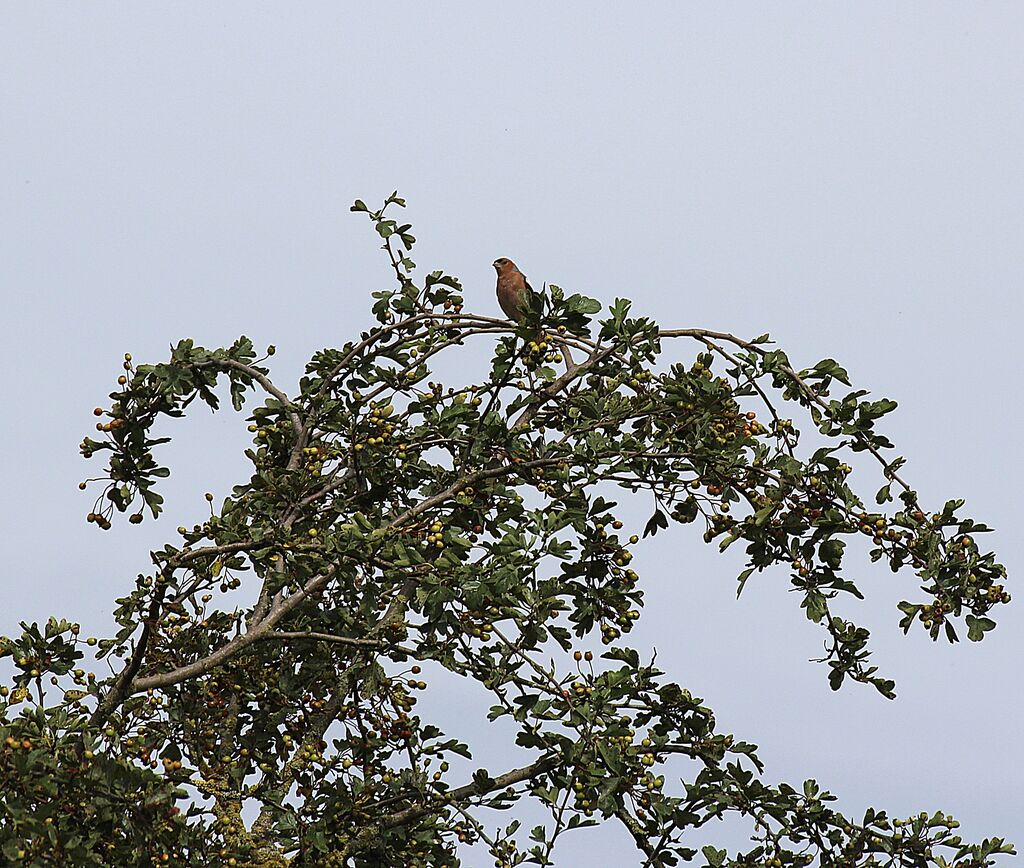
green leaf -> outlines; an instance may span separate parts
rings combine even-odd
[[[837,691],[840,689],[846,674],[846,670],[835,664],[831,664],[833,665],[828,678],[830,687],[833,691]]]
[[[805,609],[807,618],[816,623],[820,622],[827,612],[827,606],[825,597],[819,591],[812,590],[807,592],[801,605]]]
[[[571,311],[587,315],[599,313],[602,308],[601,303],[594,299],[577,294],[573,294],[566,299],[565,304],[566,308]]]
[[[655,535],[659,529],[666,529],[669,525],[666,514],[660,509],[656,508],[655,512],[646,524],[643,533],[644,538]]]
[[[748,579],[756,569],[754,567],[750,567],[741,572],[738,578],[738,585],[736,594],[738,599],[739,598],[743,590]]]
[[[968,613],[965,620],[968,626],[968,639],[973,642],[978,642],[983,640],[985,633],[995,628],[996,624],[994,621],[986,617],[978,617]]]
[[[726,850],[719,850],[710,845],[703,847],[701,851],[707,860],[709,865],[713,868],[718,868],[723,865],[728,854]]]
[[[831,538],[821,543],[819,550],[819,556],[823,563],[833,569],[837,569],[840,567],[845,547],[845,543],[841,539]]]
[[[480,792],[486,792],[493,784],[493,779],[489,773],[485,768],[479,768],[472,773],[472,780]]]

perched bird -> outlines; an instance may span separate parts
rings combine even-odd
[[[504,257],[496,259],[492,264],[497,273],[497,280],[496,291],[499,304],[503,312],[516,323],[520,323],[531,310],[533,291],[525,277],[513,261]]]

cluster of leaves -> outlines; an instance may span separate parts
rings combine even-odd
[[[13,688],[0,687],[0,791],[0,852],[6,865],[61,865],[184,864],[188,853],[203,860],[208,844],[199,828],[179,806],[187,792],[155,771],[156,761],[141,754],[129,761],[120,753],[99,748],[101,737],[116,737],[113,726],[101,734],[91,723],[80,701],[96,688],[96,675],[77,666],[84,656],[83,646],[96,645],[96,640],[81,639],[79,625],[50,618],[42,630],[35,624],[22,624],[23,633],[19,640],[1,639],[0,653],[13,659],[16,669]],[[55,687],[64,683],[76,686],[60,688],[62,702],[46,702],[44,685]],[[23,703],[22,715],[8,719],[9,709]]]
[[[130,358],[84,456],[110,453],[91,521],[106,529],[117,510],[136,523],[161,511],[155,422],[182,414],[197,396],[216,409],[218,380],[226,379],[236,410],[254,389],[265,395],[250,417],[252,475],[200,524],[179,528],[179,541],[153,553],[154,569],[117,601],[118,634],[94,644],[115,673],[103,679],[76,667],[86,643],[73,625],[55,622],[3,647],[18,667],[12,689],[0,687],[0,787],[13,794],[0,815],[0,844],[6,857],[27,864],[112,864],[132,850],[139,864],[457,866],[463,845],[484,845],[499,865],[552,865],[561,835],[604,819],[619,822],[649,867],[697,858],[685,834],[729,813],[749,818],[755,848],[745,853],[702,850],[708,865],[986,865],[1011,846],[998,839],[965,845],[942,813],[895,821],[873,810],[856,822],[838,813],[813,781],[798,789],[763,782],[754,746],[718,731],[711,710],[623,644],[644,606],[643,582],[630,564],[641,533],[628,533],[609,492],[616,488],[650,498],[654,511],[642,535],[693,522],[723,549],[742,540],[747,558],[738,585],[774,564],[787,568],[809,619],[824,627],[830,684],[864,681],[891,698],[894,686],[869,663],[867,631],[832,611],[841,594],[861,596],[843,568],[848,538],[869,538],[872,558],[917,575],[925,600],[902,603],[903,623],[955,640],[958,619],[976,641],[994,626],[991,610],[1007,601],[1003,567],[977,545],[984,527],[960,515],[960,500],[930,514],[919,503],[875,423],[896,405],[851,389],[846,372],[832,359],[798,372],[766,336],[750,341],[700,329],[665,330],[617,299],[600,322],[598,302],[551,285],[523,324],[467,313],[458,280],[439,271],[414,281],[411,227],[388,216],[403,201],[393,194],[378,211],[355,203],[373,221],[395,273],[396,288],[374,294],[377,325],[354,342],[315,354],[293,398],[276,388],[247,338],[212,352],[183,340],[165,364],[135,367]],[[527,765],[494,775],[482,768],[459,781],[471,749],[416,714],[416,692],[426,688],[424,665],[472,678],[494,698],[490,717],[514,723]],[[493,343],[492,364],[469,382],[445,385],[432,379],[432,362],[476,338]],[[550,808],[551,820],[520,837],[518,823],[490,830],[482,809],[508,807],[524,797]],[[852,461],[863,453],[878,460],[884,484],[870,510],[849,485]],[[810,416],[820,447],[802,450],[798,429],[779,412],[787,400]],[[696,341],[693,360],[666,360],[667,346]],[[239,607],[230,595],[245,583],[257,602]],[[598,661],[586,644],[593,635],[606,647]]]

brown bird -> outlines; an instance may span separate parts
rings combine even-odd
[[[494,260],[493,265],[497,273],[497,281],[496,290],[498,302],[503,312],[516,323],[520,323],[531,310],[531,297],[533,293],[531,286],[514,262],[507,258],[502,257]]]

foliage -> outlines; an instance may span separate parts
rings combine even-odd
[[[394,195],[376,212],[359,202],[383,241],[397,282],[374,296],[377,325],[350,344],[315,354],[293,398],[278,388],[248,339],[211,351],[182,340],[165,364],[135,365],[129,354],[109,408],[96,408],[98,437],[81,443],[84,457],[109,459],[89,521],[108,530],[117,511],[136,523],[161,512],[158,422],[184,413],[197,397],[216,410],[224,380],[235,410],[255,391],[264,396],[250,416],[252,476],[197,525],[152,555],[154,565],[116,604],[117,635],[99,641],[80,638],[77,625],[55,619],[2,646],[16,666],[12,687],[0,689],[0,847],[10,864],[456,866],[462,846],[481,841],[498,865],[553,865],[561,836],[602,820],[621,824],[645,866],[706,865],[985,865],[1012,848],[998,838],[970,846],[959,839],[956,820],[935,812],[898,821],[872,809],[859,819],[843,817],[813,780],[798,788],[764,782],[754,745],[719,731],[712,711],[623,643],[645,604],[642,582],[630,564],[639,536],[624,531],[614,491],[649,497],[653,512],[642,535],[662,533],[671,523],[695,524],[706,542],[746,548],[739,589],[756,573],[778,564],[789,570],[807,617],[823,629],[829,683],[863,682],[891,699],[895,686],[869,661],[868,632],[837,611],[843,595],[862,596],[844,568],[848,540],[865,537],[872,559],[916,578],[921,596],[901,604],[902,625],[955,641],[961,624],[974,641],[993,628],[992,609],[1007,601],[1003,568],[977,541],[987,528],[962,515],[959,499],[927,511],[899,474],[903,461],[875,426],[896,404],[851,387],[846,371],[830,358],[800,371],[764,335],[749,341],[701,329],[662,329],[618,298],[599,320],[599,302],[549,286],[541,309],[521,325],[464,311],[460,283],[439,270],[414,280],[411,227],[389,216],[405,203]],[[491,718],[514,721],[525,762],[519,769],[458,775],[472,751],[414,711],[425,664],[467,677],[492,696]],[[445,385],[432,379],[431,364],[475,339],[493,344],[490,367],[474,382]],[[733,812],[750,820],[753,848],[739,854],[687,845],[687,832]],[[510,807],[526,797],[550,810],[550,821],[524,834],[516,821],[494,829],[481,808]],[[870,506],[850,487],[850,462],[877,461],[884,484]],[[77,666],[91,644],[116,674],[100,679]],[[811,420],[810,448],[782,409],[787,404]],[[681,360],[679,342],[696,342],[696,358]],[[256,603],[242,606],[232,594],[244,585]],[[598,658],[585,646],[592,635],[606,646]]]

